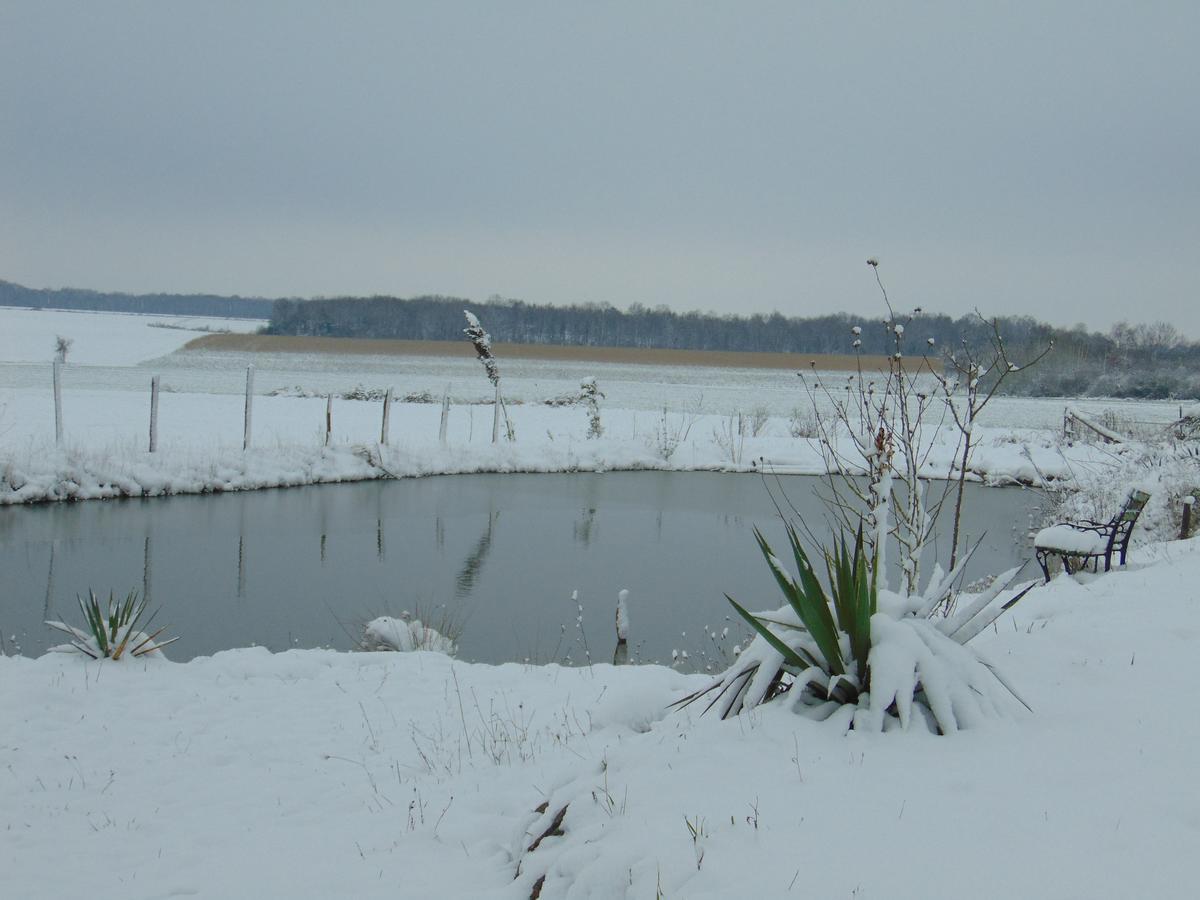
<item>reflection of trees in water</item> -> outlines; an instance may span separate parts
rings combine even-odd
[[[455,598],[460,599],[469,596],[474,587],[482,567],[491,548],[495,524],[499,516],[499,512],[489,512],[487,525],[473,551],[466,559],[456,578],[456,585]]]
[[[595,506],[584,510],[580,520],[574,523],[573,529],[574,539],[577,543],[582,543],[585,547],[589,545],[593,536],[593,529],[595,525],[596,510]]]

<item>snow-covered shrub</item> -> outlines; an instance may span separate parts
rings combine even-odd
[[[795,407],[790,414],[788,428],[792,438],[813,438],[818,437],[820,431],[815,410]]]
[[[677,701],[679,707],[709,697],[706,710],[718,707],[722,719],[776,698],[785,698],[797,713],[821,720],[836,717],[844,728],[879,731],[895,727],[908,728],[914,720],[940,733],[952,733],[1010,708],[1016,696],[997,672],[964,644],[995,620],[1006,606],[996,600],[1007,591],[1008,606],[1022,595],[1007,589],[1017,569],[1001,576],[979,595],[960,598],[955,615],[934,618],[954,573],[939,578],[924,595],[903,597],[880,588],[860,528],[850,550],[844,537],[824,557],[828,590],[821,582],[791,524],[787,529],[797,574],[788,571],[756,528],[755,539],[788,603],[775,612],[752,614],[730,597],[729,602],[757,633],[735,664],[703,688]]]
[[[76,597],[87,624],[86,630],[58,621],[46,621],[47,625],[69,635],[72,642],[52,649],[66,651],[74,649],[94,659],[120,660],[127,657],[162,656],[162,649],[179,638],[157,641],[165,628],[160,628],[148,634],[138,627],[147,608],[147,599],[139,597],[137,591],[131,591],[123,601],[117,601],[112,592],[104,607],[94,591],[89,591],[89,598]],[[148,628],[156,613],[146,620],[144,627]]]
[[[582,382],[580,386],[580,401],[588,412],[589,426],[587,437],[590,439],[602,437],[604,430],[600,418],[599,401],[606,396],[599,390],[596,378],[593,377]]]
[[[453,638],[403,613],[401,617],[381,616],[370,621],[364,627],[361,648],[367,651],[385,651],[408,652],[419,650],[437,652],[453,656],[458,648]]]
[[[752,408],[747,418],[749,430],[752,437],[758,437],[764,430],[770,419],[770,412],[769,408],[763,405],[758,405]]]
[[[578,392],[552,397],[544,401],[545,405],[553,407],[578,406],[583,406],[588,414],[589,426],[587,434],[588,439],[598,438],[603,435],[604,429],[601,422],[599,401],[605,398],[605,394],[599,390],[597,379],[593,377],[582,381]]]
[[[657,425],[646,441],[648,448],[654,451],[665,462],[670,460],[680,444],[687,441],[696,418],[694,413],[669,414],[664,407]]]
[[[737,413],[719,421],[717,426],[713,430],[713,441],[720,449],[723,457],[727,459],[732,465],[741,465],[747,428],[747,419],[743,414]]]

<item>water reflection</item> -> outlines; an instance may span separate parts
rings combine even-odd
[[[461,600],[470,596],[492,545],[493,530],[496,524],[499,513],[492,511],[488,516],[486,527],[475,546],[464,562],[456,578],[455,599]]]
[[[351,646],[351,637],[370,617],[419,609],[468,624],[459,641],[462,658],[484,661],[582,659],[585,646],[593,659],[670,662],[674,653],[718,664],[736,642],[741,625],[730,621],[724,591],[753,608],[777,607],[780,598],[749,533],[757,525],[772,540],[782,539],[775,508],[761,480],[753,476],[700,473],[643,472],[559,475],[459,476],[191,497],[0,508],[1,629],[28,653],[38,654],[53,640],[43,620],[73,614],[75,594],[124,595],[139,586],[180,641],[171,647],[174,660],[257,643],[278,651],[293,646]],[[998,572],[1021,558],[1035,496],[1019,489],[989,490],[970,485],[964,532],[975,535],[989,529],[969,577]],[[816,530],[826,515],[814,493],[816,479],[791,477],[780,482],[795,513]],[[617,591],[632,589],[630,644],[618,650],[613,619]],[[568,600],[577,590],[582,613]]]

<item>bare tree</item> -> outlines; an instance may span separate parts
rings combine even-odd
[[[933,370],[928,357],[905,358],[906,333],[921,312],[919,308],[904,316],[896,314],[878,273],[878,261],[869,259],[888,314],[881,323],[889,335],[890,347],[886,370],[877,373],[864,370],[861,356],[855,373],[849,377],[843,391],[835,391],[814,374],[799,373],[813,407],[816,420],[816,442],[824,457],[829,489],[823,500],[841,526],[853,533],[861,520],[865,523],[865,538],[878,570],[884,567],[888,536],[896,541],[900,553],[901,591],[912,596],[919,592],[922,554],[933,535],[933,529],[948,492],[944,491],[929,504],[922,475],[947,412],[927,386],[935,387],[928,377]],[[862,327],[852,327],[852,345],[857,354],[862,345]]]
[[[965,482],[975,444],[974,428],[980,414],[1007,378],[1040,362],[1055,347],[1052,340],[1030,360],[1020,365],[1009,359],[997,320],[987,320],[977,310],[975,314],[988,328],[988,345],[982,348],[972,348],[964,338],[958,349],[946,355],[944,370],[934,373],[941,388],[946,405],[960,433],[957,473],[957,488],[954,506],[950,567],[954,567],[958,559],[960,529]]]

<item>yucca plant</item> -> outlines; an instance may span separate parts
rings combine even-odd
[[[793,525],[785,527],[796,570],[794,577],[756,528],[755,539],[788,604],[773,613],[752,613],[727,594],[728,601],[757,634],[732,667],[708,685],[673,704],[681,708],[711,695],[705,711],[719,706],[722,719],[788,694],[796,711],[821,720],[843,712],[845,727],[881,730],[894,724],[907,728],[915,710],[931,729],[945,733],[997,712],[1016,694],[991,666],[964,645],[1029,590],[1033,583],[1013,590],[1004,603],[994,602],[1008,589],[1020,568],[1001,574],[986,591],[964,603],[954,616],[938,617],[939,599],[954,573],[939,580],[924,595],[910,598],[888,593],[877,584],[876,560],[867,553],[861,525],[849,547],[844,533],[829,550],[822,550],[826,579],[823,585]],[[888,603],[881,609],[880,594],[888,594]]]
[[[119,660],[126,656],[135,657],[158,654],[162,648],[178,639],[157,640],[166,627],[147,633],[139,627],[149,602],[134,589],[120,602],[111,591],[106,605],[102,603],[94,591],[89,590],[87,599],[77,595],[77,600],[86,622],[86,630],[58,621],[46,621],[47,625],[69,635],[72,639],[69,646],[94,659]],[[157,611],[145,621],[144,628],[148,629]]]

